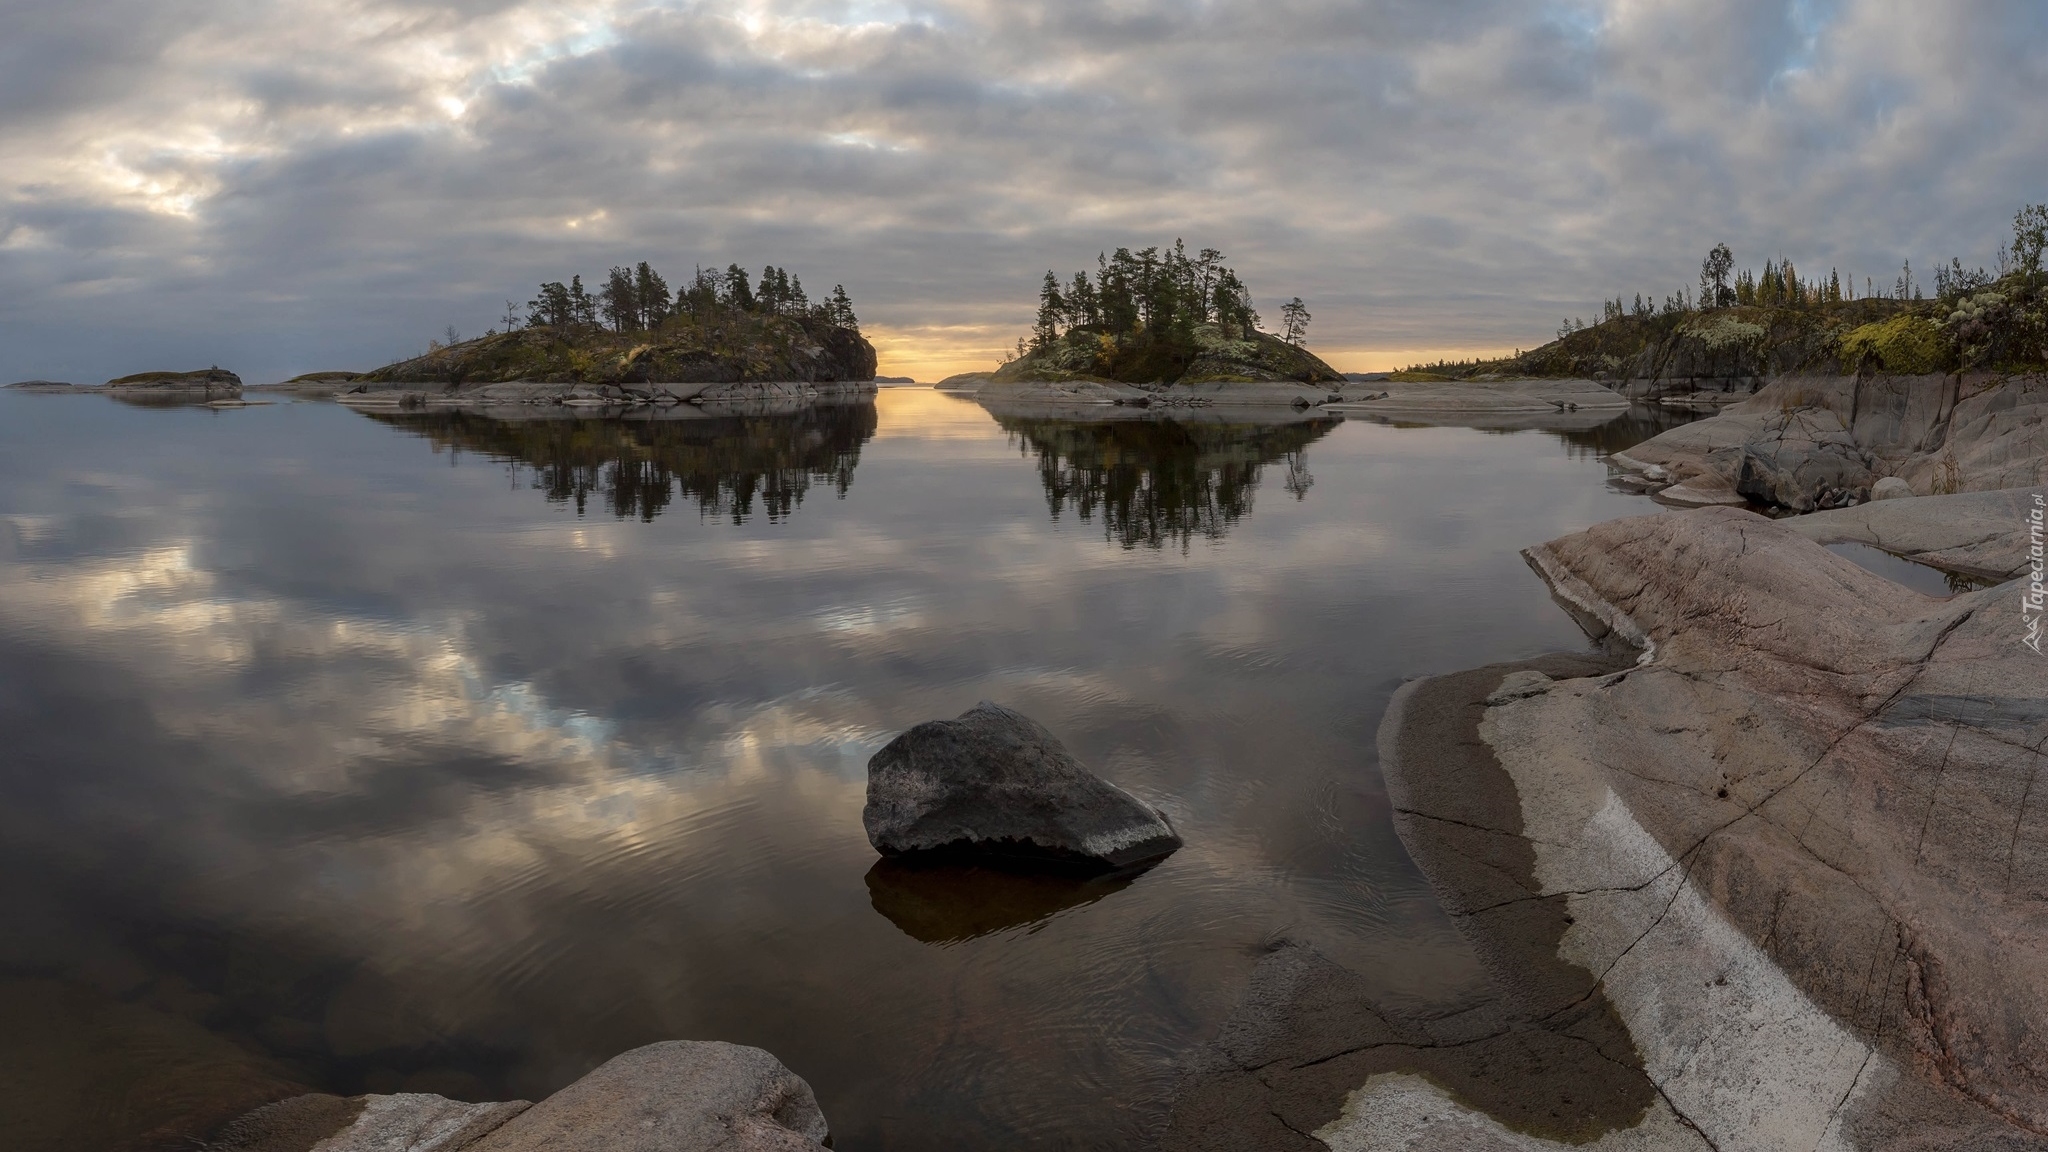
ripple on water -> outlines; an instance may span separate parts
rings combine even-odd
[[[1163,1114],[1178,1057],[1217,1028],[1274,940],[1308,939],[1398,999],[1463,986],[1474,966],[1393,835],[1371,752],[1372,727],[1403,678],[1582,642],[1514,549],[1648,504],[1605,488],[1605,468],[1580,440],[1314,421],[1283,427],[996,420],[971,402],[895,390],[843,410],[670,422],[374,420],[328,405],[278,406],[167,433],[173,414],[63,398],[0,396],[0,707],[11,741],[0,783],[0,895],[25,894],[0,962],[69,980],[125,966],[141,974],[102,996],[169,1005],[188,1028],[329,1091],[454,1083],[496,1098],[544,1096],[625,1047],[677,1036],[766,1046],[814,1084],[844,1152],[1000,1146],[1138,1148]],[[1170,812],[1188,845],[1145,873],[1085,882],[977,871],[910,873],[879,863],[860,829],[864,759],[893,733],[985,698],[1016,706],[1055,731],[1083,762]],[[114,1075],[116,1056],[55,1059],[48,1066]]]

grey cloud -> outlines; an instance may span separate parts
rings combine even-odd
[[[1083,267],[1103,247],[1188,240],[1225,249],[1267,301],[1300,293],[1316,307],[1314,338],[1329,348],[1533,345],[1566,313],[1590,314],[1603,292],[1670,292],[1691,279],[1701,249],[1725,239],[1746,262],[1773,255],[1888,279],[1902,259],[1987,261],[2017,203],[2048,196],[2047,11],[2021,0],[1902,6],[1890,0],[1553,3],[1291,0],[1286,3],[825,3],[533,6],[515,1],[334,7],[107,4],[90,19],[48,0],[23,0],[27,30],[7,51],[35,66],[0,83],[0,298],[0,375],[95,378],[159,362],[222,361],[254,376],[372,363],[415,350],[446,323],[477,332],[539,280],[645,257],[674,271],[694,262],[784,263],[818,287],[844,281],[877,331],[958,324],[1020,330],[1039,271]]]

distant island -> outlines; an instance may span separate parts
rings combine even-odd
[[[1197,385],[1310,385],[1308,403],[1324,400],[1329,387],[1343,388],[1345,378],[1302,346],[1310,313],[1298,297],[1283,306],[1283,335],[1263,331],[1248,288],[1214,248],[1190,256],[1178,240],[1171,248],[1118,249],[1100,256],[1094,276],[1079,271],[1064,283],[1050,270],[1042,283],[1037,321],[1029,338],[1020,338],[1015,353],[993,372],[957,376],[948,383],[976,387],[988,394],[1035,398],[1041,393],[1071,394],[1100,401],[1144,399],[1131,389],[1185,389]],[[1302,388],[1251,389],[1241,391],[1248,398],[1292,400]],[[1072,388],[1036,389],[1017,385],[1125,385],[1123,389]],[[1212,403],[1232,394],[1231,388],[1199,388]]]
[[[1788,260],[1767,260],[1762,270],[1736,269],[1728,246],[1715,244],[1703,261],[1697,290],[1689,286],[1661,299],[1607,300],[1599,323],[1565,320],[1553,342],[1500,359],[1415,365],[1383,378],[1395,383],[1472,382],[1525,379],[1587,379],[1637,399],[1701,396],[1719,404],[1754,392],[1770,379],[1785,375],[1854,375],[1873,372],[1905,377],[1967,372],[2037,371],[2048,354],[2048,296],[2041,275],[2043,245],[2048,243],[2048,207],[2030,204],[2016,216],[2012,244],[2001,248],[1996,269],[1968,268],[1954,258],[1925,285],[1908,262],[1889,285],[1866,280],[1862,291],[1832,268],[1825,277],[1806,277]]]
[[[773,265],[764,268],[756,284],[736,263],[721,273],[702,268],[672,293],[665,278],[644,261],[633,268],[613,267],[599,292],[587,291],[580,276],[543,283],[521,317],[515,304],[508,302],[503,328],[473,339],[436,341],[426,353],[360,375],[352,384],[365,392],[388,384],[433,383],[456,387],[517,382],[570,385],[703,384],[758,382],[844,383],[873,381],[877,360],[873,346],[861,335],[851,300],[841,285],[817,303],[808,299],[800,279]]]

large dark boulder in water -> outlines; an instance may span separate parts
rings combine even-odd
[[[899,735],[869,761],[868,797],[862,820],[872,845],[885,855],[943,851],[1031,857],[1117,869],[1168,854],[1183,843],[1161,812],[1083,768],[1047,729],[1016,711],[985,701],[953,720],[924,722]]]

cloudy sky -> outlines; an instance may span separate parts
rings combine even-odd
[[[477,335],[541,281],[644,258],[676,279],[696,263],[785,264],[815,292],[844,282],[889,372],[928,377],[987,364],[1027,326],[1042,271],[1090,266],[1101,248],[1187,241],[1224,250],[1270,316],[1293,294],[1312,306],[1311,346],[1344,370],[1535,344],[1612,292],[1663,294],[1691,281],[1706,247],[1725,240],[1745,265],[1782,252],[1804,268],[1891,280],[1903,260],[1990,262],[2018,204],[2048,197],[2048,4],[2032,0],[745,0],[722,3],[571,0],[8,0],[0,56],[0,377],[93,381],[127,371],[222,364],[255,381],[322,368],[364,368],[419,351],[448,326]]]

